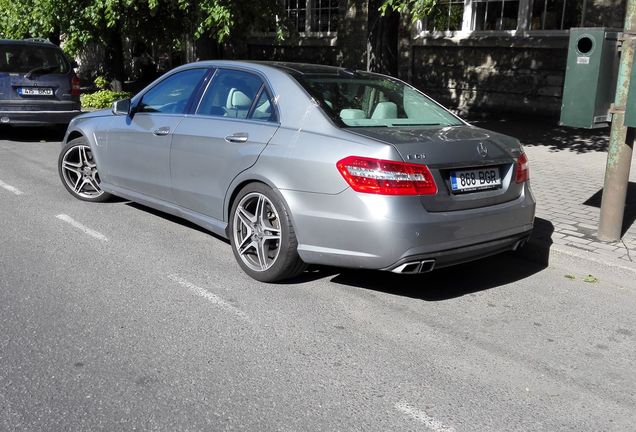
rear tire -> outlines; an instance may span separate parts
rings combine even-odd
[[[288,211],[282,199],[277,192],[262,183],[253,183],[244,187],[235,198],[230,214],[229,235],[234,255],[241,268],[251,277],[261,282],[274,282],[292,278],[303,272],[306,266],[299,256],[297,250],[298,244],[292,222]]]
[[[71,195],[80,200],[91,202],[103,202],[112,198],[112,195],[102,190],[100,186],[100,179],[96,164],[90,147],[87,140],[83,137],[79,137],[70,141],[65,145],[60,154],[58,160],[58,172],[64,186]]]

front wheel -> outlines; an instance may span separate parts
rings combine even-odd
[[[282,200],[271,188],[259,183],[254,183],[242,188],[235,200],[231,211],[230,226],[231,230],[230,236],[233,252],[240,266],[248,275],[257,280],[265,282],[274,282],[295,277],[305,269],[305,265],[300,258],[297,252],[298,245],[294,229],[288,212]]]
[[[63,184],[70,194],[79,199],[84,201],[97,202],[104,202],[113,196],[100,188],[100,179],[96,163],[89,145],[84,136],[70,140],[62,150],[58,159],[58,171]]]

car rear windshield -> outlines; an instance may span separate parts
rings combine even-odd
[[[60,49],[55,47],[51,47],[22,44],[0,44],[0,72],[21,73],[36,72],[49,73],[67,73],[69,70],[69,65]]]
[[[417,90],[397,80],[381,75],[361,72],[349,73],[344,71],[339,74],[311,75],[293,75],[297,80],[336,122],[348,127],[383,127],[455,125],[463,124],[458,118]]]

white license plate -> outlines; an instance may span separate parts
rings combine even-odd
[[[454,192],[465,192],[498,188],[501,186],[501,180],[498,167],[494,167],[492,168],[488,168],[457,171],[453,171],[450,173],[451,187]]]
[[[23,87],[19,89],[19,93],[20,95],[35,96],[52,96],[53,94],[53,90],[52,88],[28,87]]]

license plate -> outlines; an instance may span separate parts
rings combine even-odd
[[[452,192],[465,192],[489,189],[493,189],[501,187],[501,180],[498,168],[494,167],[495,168],[488,168],[457,171],[452,171],[450,174]]]
[[[23,87],[18,89],[18,93],[21,95],[30,96],[53,96],[53,88],[35,87]]]

